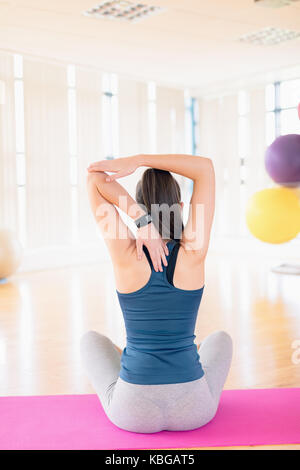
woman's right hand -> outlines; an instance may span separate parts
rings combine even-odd
[[[156,272],[163,271],[162,262],[166,266],[168,265],[166,257],[169,253],[167,245],[165,241],[161,237],[159,233],[155,227],[152,222],[151,223],[138,229],[137,234],[136,242],[137,252],[138,259],[141,259],[143,255],[143,245],[145,245],[149,252],[150,257],[152,261],[153,266]]]
[[[139,165],[137,157],[124,157],[122,158],[118,158],[110,160],[104,160],[97,162],[92,163],[88,168],[88,172],[112,172],[113,174],[107,176],[106,181],[109,182],[115,181],[115,180],[129,175],[135,172]]]

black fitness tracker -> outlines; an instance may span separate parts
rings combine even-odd
[[[150,214],[145,214],[134,221],[138,229],[139,228],[140,228],[147,225],[152,222],[152,218]]]

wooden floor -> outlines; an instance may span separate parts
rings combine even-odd
[[[101,265],[88,265],[36,272],[19,273],[4,284],[0,284],[0,395],[70,394],[93,393],[81,366],[79,352],[80,337],[85,331],[93,329],[108,335],[120,348],[125,346],[125,332],[122,317],[115,292],[112,268],[106,262]],[[239,257],[210,255],[207,262],[205,288],[196,328],[198,343],[210,333],[221,328],[232,334],[234,345],[234,356],[231,370],[225,388],[300,387],[300,366],[293,358],[293,343],[300,338],[300,276],[274,274],[269,270],[276,260],[250,256]],[[271,446],[273,450],[291,446]]]

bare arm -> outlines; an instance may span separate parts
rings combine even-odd
[[[120,158],[113,160],[104,160],[92,164],[89,168],[89,172],[106,171],[115,173],[107,178],[111,181],[128,175],[134,172],[137,167],[141,166],[145,166],[173,172],[193,180],[194,184],[193,192],[190,203],[188,220],[183,233],[183,243],[187,251],[194,251],[194,260],[203,260],[206,255],[209,243],[211,228],[213,220],[215,207],[215,177],[213,164],[210,158],[187,155],[167,154],[169,155],[136,155],[132,157]]]
[[[142,155],[135,157],[141,166],[149,166],[163,170],[167,170],[186,177],[192,179],[194,183],[192,196],[190,203],[188,220],[183,235],[183,242],[187,250],[191,250],[195,252],[196,258],[205,258],[208,248],[215,207],[215,177],[213,164],[211,160],[205,157],[185,155]]]
[[[206,157],[194,156],[182,154],[171,154],[153,155],[138,155],[131,158],[136,160],[139,166],[145,166],[168,171],[187,177],[195,181],[203,176],[204,173],[207,173],[209,167],[212,166],[212,161]]]
[[[105,177],[105,173],[89,173],[87,177],[87,190],[91,209],[98,226],[100,229],[106,244],[114,265],[117,264],[122,265],[127,263],[129,252],[132,252],[135,246],[135,237],[123,221],[114,205],[105,198],[103,188]],[[120,252],[122,256],[118,256]]]
[[[113,181],[118,178],[131,174],[137,167],[146,166],[168,171],[184,176],[193,180],[194,184],[192,197],[191,197],[188,220],[183,235],[183,242],[187,250],[191,250],[195,252],[195,259],[204,259],[208,248],[215,207],[215,180],[214,169],[212,161],[205,157],[176,154],[166,154],[162,155],[139,155],[107,161],[101,161],[93,164],[89,167],[89,171],[104,171],[113,172],[114,174],[109,176],[109,180]]]
[[[150,224],[137,230],[137,240],[122,220],[116,208],[116,206],[134,220],[145,214],[145,212],[134,200],[125,189],[122,185],[115,181],[110,183],[106,181],[108,175],[104,172],[90,172],[87,181],[90,204],[95,218],[105,239],[107,245],[111,256],[115,264],[126,264],[128,261],[128,255],[137,247],[137,255],[140,260],[143,255],[142,248],[144,244],[148,248],[153,264],[155,271],[162,270],[161,263],[167,264],[165,254],[167,254],[168,250],[165,244],[161,239],[153,224]]]
[[[134,200],[125,189],[122,185],[115,181],[110,183],[106,181],[107,174],[98,172],[99,173],[90,173],[89,176],[92,181],[92,183],[96,186],[97,190],[106,201],[121,209],[125,213],[134,220],[140,217],[146,213]]]
[[[155,168],[172,172],[179,174],[194,180],[200,177],[203,173],[207,171],[208,167],[212,166],[212,162],[209,158],[182,154],[154,154],[142,154],[129,157],[119,158],[112,160],[104,160],[90,164],[88,171],[104,171],[113,172],[116,174],[108,176],[110,181],[132,174],[137,168],[143,166]]]

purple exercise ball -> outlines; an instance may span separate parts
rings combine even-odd
[[[288,134],[290,135],[279,136],[267,149],[265,155],[265,163],[266,169],[271,178],[277,183],[284,186],[296,186],[300,185],[300,134]]]

